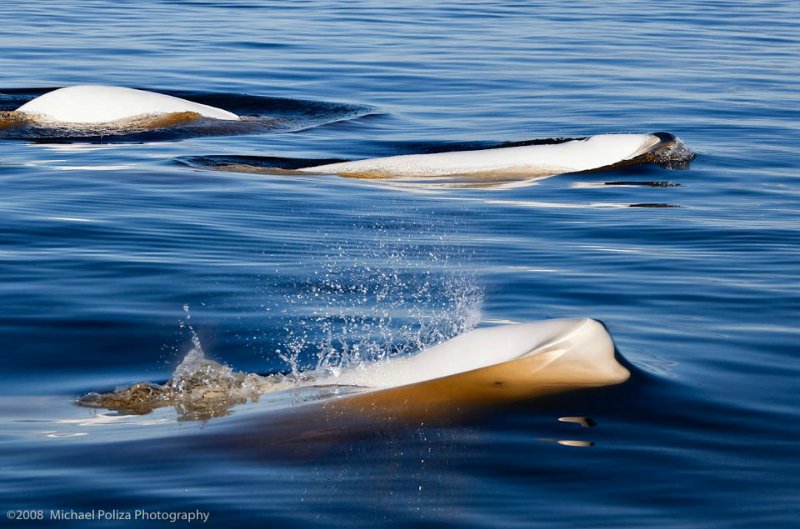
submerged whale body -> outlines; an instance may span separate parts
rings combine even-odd
[[[405,178],[463,176],[498,178],[517,176],[540,177],[613,168],[640,163],[657,162],[681,144],[676,137],[668,133],[648,134],[606,134],[555,142],[477,150],[405,155],[315,165],[296,169],[299,173],[325,173],[360,178]]]
[[[38,97],[19,107],[16,112],[37,121],[83,125],[94,125],[126,121],[146,116],[161,116],[173,114],[189,114],[213,119],[235,121],[240,119],[237,115],[222,109],[159,93],[122,87],[95,85],[81,85],[57,89]]]

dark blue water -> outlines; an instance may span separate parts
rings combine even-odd
[[[274,126],[223,134],[201,129],[117,138],[4,137],[0,142],[0,349],[4,354],[0,395],[0,497],[5,509],[45,509],[45,523],[62,527],[71,523],[48,520],[50,510],[201,511],[210,513],[208,525],[506,527],[792,527],[798,517],[799,461],[800,179],[800,8],[796,2],[406,2],[395,8],[380,2],[98,2],[17,2],[0,6],[0,105],[8,110],[48,88],[83,83],[123,85],[194,96],[281,120]],[[296,345],[300,363],[313,363],[315,345],[331,340],[368,342],[381,355],[479,323],[590,316],[604,321],[635,375],[620,386],[500,408],[448,424],[363,428],[327,438],[310,424],[293,437],[250,433],[221,446],[195,442],[209,431],[234,432],[265,404],[237,405],[226,416],[205,421],[182,420],[173,408],[135,417],[77,407],[76,396],[144,380],[164,382],[192,344],[184,304],[207,355],[240,370],[263,373],[287,370],[285,351]],[[521,187],[487,189],[404,186],[323,176],[292,177],[215,171],[187,166],[190,157],[358,158],[541,138],[661,130],[674,132],[699,154],[688,171],[642,166],[603,173],[559,176]],[[74,527],[136,525],[119,521],[71,521]],[[556,420],[573,415],[592,417],[593,429]],[[581,440],[592,446],[559,445],[556,440]],[[171,525],[164,521],[139,521],[141,527]]]

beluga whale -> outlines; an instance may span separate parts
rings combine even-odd
[[[678,139],[668,133],[649,134],[604,134],[583,138],[525,145],[463,151],[402,155],[326,164],[300,168],[299,173],[330,173],[359,178],[388,178],[443,177],[452,176],[501,177],[516,176],[541,177],[598,170],[654,161],[667,149],[673,148]]]
[[[320,377],[313,382],[317,385],[335,384],[365,388],[363,392],[328,401],[324,406],[339,413],[349,410],[381,415],[391,411],[392,416],[418,419],[441,414],[451,415],[461,409],[467,410],[495,404],[531,399],[575,390],[620,384],[630,377],[628,369],[618,362],[613,341],[601,322],[589,318],[557,319],[476,329],[424,350],[413,356],[394,358],[349,369],[328,377]]]
[[[273,97],[251,94],[218,92],[170,91],[161,92],[132,88],[91,84],[56,88],[40,88],[0,89],[0,141],[5,139],[60,143],[77,142],[106,143],[183,139],[202,136],[220,136],[298,131],[342,120],[356,119],[374,112],[374,107],[353,104]]]
[[[602,323],[589,318],[547,320],[475,329],[411,355],[358,363],[328,372],[315,369],[292,375],[259,375],[232,371],[229,367],[204,358],[196,349],[190,352],[168,382],[162,385],[142,383],[103,394],[92,393],[79,400],[78,404],[141,415],[160,407],[171,406],[193,418],[205,419],[227,415],[231,407],[249,400],[273,403],[253,413],[263,415],[263,421],[248,413],[243,425],[233,428],[238,432],[274,428],[277,424],[268,417],[283,416],[303,417],[300,423],[310,425],[333,421],[338,425],[377,421],[445,419],[493,405],[553,395],[569,391],[620,384],[630,378],[630,372],[617,360],[614,342]]]
[[[428,153],[410,154],[352,160],[299,160],[284,158],[249,156],[223,156],[193,157],[182,160],[187,165],[209,169],[281,175],[332,175],[360,179],[408,181],[419,183],[442,181],[451,182],[492,184],[537,179],[563,174],[604,171],[639,164],[653,163],[672,168],[685,167],[694,157],[694,153],[678,138],[667,131],[645,134],[600,134],[587,137],[538,140],[500,145],[496,147]]]
[[[227,121],[240,121],[240,116],[223,109],[160,93],[124,87],[99,85],[79,85],[60,88],[44,94],[22,105],[14,111],[2,113],[0,120],[6,126],[29,123],[76,128],[114,127],[119,128],[160,128],[188,122],[203,118]]]

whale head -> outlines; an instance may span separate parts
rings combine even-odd
[[[696,154],[690,149],[677,137],[673,134],[668,132],[656,132],[651,134],[659,139],[658,143],[646,154],[646,161],[656,164],[669,169],[686,169],[695,158]]]

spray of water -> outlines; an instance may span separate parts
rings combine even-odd
[[[189,332],[191,347],[166,384],[139,383],[104,394],[91,393],[78,400],[81,405],[121,410],[130,413],[147,413],[161,406],[175,406],[181,419],[206,419],[228,413],[231,407],[274,391],[313,385],[314,378],[336,376],[345,370],[354,369],[395,356],[412,354],[472,329],[479,322],[483,293],[473,275],[462,268],[464,260],[458,249],[448,251],[441,235],[437,240],[402,237],[387,232],[385,228],[370,226],[368,234],[350,239],[361,242],[330,248],[317,268],[306,272],[285,296],[286,340],[276,353],[287,365],[289,374],[276,373],[265,376],[237,371],[207,357],[193,325],[189,305],[183,305],[184,316],[179,322],[180,330]]]
[[[78,399],[78,404],[89,407],[115,409],[126,413],[145,414],[163,406],[174,406],[181,420],[203,420],[227,414],[232,406],[255,400],[262,394],[290,387],[295,383],[280,374],[264,376],[253,373],[238,372],[228,366],[206,357],[200,339],[191,322],[190,306],[186,303],[183,307],[184,317],[178,322],[181,330],[189,330],[191,347],[174,371],[171,378],[163,385],[145,382],[119,388],[109,393],[90,393]]]
[[[479,321],[483,294],[474,276],[463,268],[463,256],[457,248],[448,250],[444,244],[420,243],[407,238],[389,237],[382,227],[370,227],[373,237],[379,239],[377,244],[339,246],[322,260],[319,267],[310,278],[299,284],[285,298],[287,313],[293,315],[285,329],[286,335],[285,346],[276,352],[287,364],[293,376],[309,371],[326,376],[336,376],[343,370],[401,355],[412,354],[472,329]]]
[[[654,162],[668,169],[688,169],[689,165],[696,158],[696,153],[683,142],[680,138],[676,137],[674,143],[668,148],[663,149],[655,154]]]

